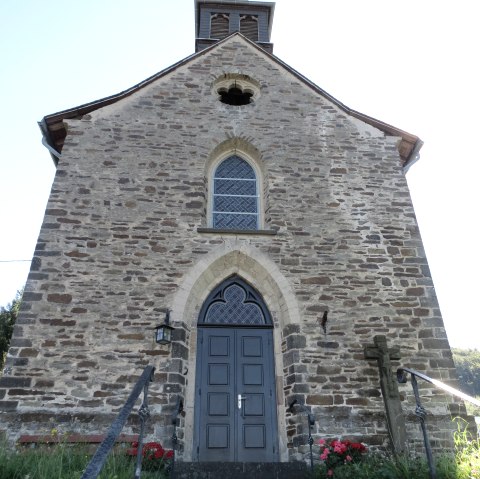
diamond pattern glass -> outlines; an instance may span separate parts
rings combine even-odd
[[[257,201],[256,197],[243,197],[221,196],[216,196],[214,199],[214,211],[219,212],[226,212],[249,213],[256,211],[256,205]]]
[[[256,196],[256,180],[243,180],[243,181],[228,179],[221,179],[215,178],[214,185],[214,194],[222,194],[251,195]]]
[[[255,172],[251,166],[244,160],[235,155],[224,160],[217,168],[214,175],[213,210],[213,227],[221,229],[238,229],[249,230],[258,228],[258,206],[257,183]]]
[[[265,319],[261,309],[258,305],[250,302],[245,302],[246,298],[246,294],[243,288],[235,283],[225,289],[224,294],[224,301],[220,302],[213,302],[208,309],[205,319],[205,323],[226,324],[259,325],[265,324]]]
[[[252,179],[256,179],[255,173],[253,169],[246,161],[239,157],[234,155],[230,157],[225,160],[218,166],[215,174],[215,178]]]
[[[214,219],[213,228],[222,229],[256,230],[257,228],[257,215],[249,215],[231,214],[215,213],[213,219]]]

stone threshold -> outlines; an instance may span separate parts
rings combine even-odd
[[[294,462],[275,463],[219,462],[175,462],[175,479],[216,479],[220,478],[237,479],[304,479],[308,477],[308,473],[307,464],[298,461]]]

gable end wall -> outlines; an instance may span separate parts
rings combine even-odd
[[[376,363],[363,359],[363,349],[378,334],[386,335],[390,346],[399,346],[403,364],[455,385],[455,370],[396,145],[398,140],[351,118],[237,37],[232,39],[127,98],[79,120],[70,120],[68,133],[46,211],[7,363],[6,373],[0,380],[0,427],[14,437],[23,432],[42,432],[51,417],[59,428],[101,433],[125,400],[135,380],[147,363],[157,367],[156,379],[150,388],[153,423],[149,432],[165,439],[171,436],[170,415],[178,394],[186,396],[194,378],[188,366],[194,361],[196,320],[202,300],[221,279],[216,269],[209,269],[208,258],[224,250],[224,271],[246,271],[266,298],[275,322],[277,393],[284,437],[282,459],[301,459],[307,452],[305,416],[285,411],[294,398],[316,415],[315,436],[353,437],[383,448],[388,442]],[[275,236],[198,233],[207,224],[206,166],[218,144],[237,138],[257,151],[264,176],[265,228],[276,230]],[[211,89],[215,79],[226,72],[246,74],[261,83],[261,95],[255,104],[235,108],[219,102]],[[426,408],[434,415],[432,436],[436,447],[451,445],[450,411],[465,411],[449,399],[422,385]],[[164,311],[184,298],[185,307],[172,309],[176,340],[170,348],[153,345],[152,330],[163,318]],[[419,445],[418,425],[409,413],[414,409],[409,386],[401,386],[412,441]],[[199,268],[206,270],[204,294],[181,296]],[[269,265],[285,288],[263,287],[257,264]],[[188,419],[182,419],[179,434],[183,453],[189,449]],[[327,335],[320,326],[319,319],[328,309]],[[251,256],[266,259],[251,263]]]

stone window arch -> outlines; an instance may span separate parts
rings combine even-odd
[[[210,172],[209,185],[209,219],[210,227],[217,229],[238,230],[256,230],[261,229],[262,218],[261,211],[261,189],[260,172],[254,163],[242,155],[235,153],[225,155],[212,165]]]

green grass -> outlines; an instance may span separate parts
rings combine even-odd
[[[321,479],[333,477],[333,479],[430,479],[429,470],[426,460],[422,458],[411,458],[407,457],[393,458],[372,455],[360,463],[346,465],[335,469],[333,476],[328,476],[325,467],[321,466],[318,467],[314,476],[315,479]],[[465,457],[459,462],[453,454],[439,457],[436,461],[436,469],[437,479],[480,479],[480,469],[471,466],[469,459]]]
[[[88,463],[91,455],[84,448],[62,444],[42,448],[12,450],[7,447],[6,443],[0,441],[0,479],[80,479],[82,474]],[[429,479],[428,466],[424,457],[406,457],[394,458],[369,453],[362,462],[335,467],[333,479]],[[455,453],[435,456],[436,462],[437,479],[480,479],[480,440],[472,438],[460,422],[458,430],[454,435],[455,443]],[[132,479],[134,471],[134,461],[120,451],[111,454],[99,477],[101,479]],[[168,477],[160,472],[142,471],[142,479],[159,479]],[[328,478],[326,468],[319,464],[316,469],[314,479]]]
[[[84,448],[78,446],[58,445],[47,448],[23,449],[14,451],[8,448],[5,443],[0,444],[0,479],[80,479],[91,457]],[[98,479],[132,479],[134,472],[134,460],[120,451],[109,455],[108,459]],[[159,479],[167,477],[159,472],[142,471],[142,479]]]

